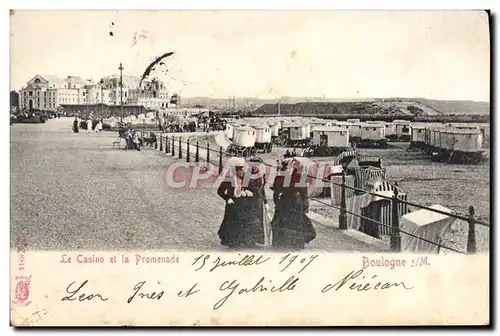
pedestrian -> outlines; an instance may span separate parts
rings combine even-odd
[[[251,199],[251,207],[250,211],[254,212],[259,219],[265,234],[265,244],[269,246],[271,237],[269,207],[265,191],[266,180],[265,171],[261,171],[260,167],[265,169],[263,160],[259,157],[253,155],[249,160],[250,172],[248,184],[251,188],[256,190],[256,197]]]
[[[95,128],[96,133],[101,132],[103,128],[102,122],[103,121],[99,120]]]
[[[79,133],[79,130],[78,119],[76,116],[73,122],[73,132],[78,133]]]
[[[92,121],[91,119],[87,119],[87,132],[90,133],[92,132]]]
[[[271,223],[272,231],[272,246],[277,249],[296,250],[304,249],[305,245],[313,240],[316,236],[316,232],[310,220],[306,214],[309,210],[309,201],[307,195],[307,187],[301,185],[301,168],[296,160],[292,160],[292,162],[284,162],[282,169],[276,177],[272,187],[273,191],[273,198],[275,205],[275,213]],[[287,166],[291,164],[291,168]]]
[[[259,195],[261,186],[258,181],[250,183],[249,178],[245,179],[245,172],[246,164],[245,159],[233,157],[229,160],[228,165],[231,171],[230,177],[230,181],[225,180],[218,188],[217,193],[225,202],[225,208],[224,217],[218,232],[222,244],[231,248],[254,248],[258,244],[264,244],[264,234],[262,218],[262,213],[258,210],[262,211],[262,207],[258,206],[261,200]]]

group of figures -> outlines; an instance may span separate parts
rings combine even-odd
[[[125,141],[125,145],[124,150],[130,149],[134,149],[138,151],[140,151],[143,144],[142,140],[139,134],[131,124],[127,124],[121,123],[119,125],[119,137],[124,139]]]
[[[74,121],[73,122],[73,132],[78,133],[80,128],[85,129],[86,129],[88,133],[97,132],[101,132],[103,129],[103,121],[101,120],[96,120],[88,119],[81,122],[79,122],[78,117],[75,117]]]
[[[309,201],[307,195],[307,188],[300,186],[301,174],[301,168],[297,161],[286,162],[281,168],[281,173],[277,175],[272,185],[273,197],[275,208],[274,215],[270,223],[270,232],[266,232],[265,215],[269,210],[266,198],[265,189],[266,182],[265,177],[254,177],[260,175],[258,166],[263,161],[258,158],[250,158],[248,166],[244,158],[231,158],[227,164],[234,170],[230,181],[223,181],[216,192],[225,202],[225,211],[223,220],[218,233],[222,244],[231,248],[255,248],[259,244],[272,243],[273,248],[277,249],[296,250],[304,249],[305,245],[315,239],[316,232],[310,220],[306,215],[309,209]]]
[[[159,122],[158,127],[161,132],[173,132],[177,133],[182,132],[196,132],[197,127],[196,122],[192,121],[188,123],[186,122],[182,123],[184,124],[178,123],[160,123]]]

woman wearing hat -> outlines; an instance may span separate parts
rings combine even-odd
[[[264,244],[264,237],[262,207],[260,209],[260,215],[258,204],[260,200],[261,185],[257,180],[253,179],[246,181],[245,176],[246,161],[242,158],[231,158],[227,164],[233,169],[232,181],[223,181],[216,192],[226,203],[224,217],[218,233],[221,240],[221,244],[233,248],[238,248],[242,247],[247,248],[255,247],[256,243]]]
[[[296,160],[291,162],[283,162],[282,171],[276,178],[272,188],[274,192],[273,197],[275,205],[275,212],[274,217],[271,223],[273,239],[273,247],[280,249],[303,249],[306,243],[311,242],[316,236],[315,230],[310,220],[306,215],[309,209],[309,201],[307,195],[307,186],[300,186],[301,180],[301,168]],[[291,171],[291,176],[285,178],[286,171]],[[291,169],[287,169],[290,164]]]

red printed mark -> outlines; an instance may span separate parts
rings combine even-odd
[[[15,290],[15,298],[18,303],[24,303],[29,297],[30,291],[29,291],[31,280],[31,276],[25,280],[21,280],[17,282]]]

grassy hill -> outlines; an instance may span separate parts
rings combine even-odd
[[[391,115],[411,116],[466,115],[489,115],[490,106],[489,102],[462,101],[456,100],[433,100],[422,98],[398,98],[376,99],[334,99],[318,97],[303,98],[299,97],[282,97],[280,107],[281,114],[346,114]],[[205,97],[190,97],[182,99],[182,106],[191,107],[198,105],[213,109],[227,110],[231,103],[231,110],[235,104],[237,110],[259,114],[277,114],[277,99],[261,99],[241,97],[229,102],[229,99],[224,99]]]

